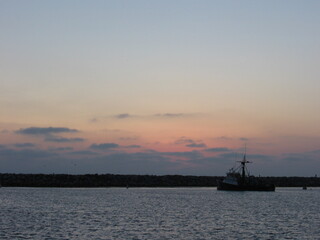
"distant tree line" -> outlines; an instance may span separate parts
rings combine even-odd
[[[223,179],[223,177],[215,176],[193,176],[171,175],[158,176],[154,175],[128,175],[106,174],[89,174],[81,175],[59,174],[16,174],[4,173],[0,175],[0,184],[4,187],[217,187],[217,181]],[[320,178],[316,177],[261,177],[262,180],[275,184],[278,187],[301,187],[305,186],[312,187],[320,187]]]

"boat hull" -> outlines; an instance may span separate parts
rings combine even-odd
[[[238,185],[229,184],[222,181],[218,183],[218,185],[217,190],[232,191],[275,191],[275,186],[270,184],[256,184],[252,185],[248,184]]]

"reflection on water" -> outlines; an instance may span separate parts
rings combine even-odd
[[[307,190],[279,188],[274,192],[228,192],[218,191],[214,188],[133,188],[69,189],[47,188],[0,188],[0,239],[121,239],[125,240],[134,239],[257,239],[319,239],[320,233],[319,227],[320,223],[320,189]]]

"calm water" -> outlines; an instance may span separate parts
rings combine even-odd
[[[316,239],[320,239],[320,189],[315,189],[310,190],[278,188],[275,192],[228,192],[218,191],[214,188],[175,188],[171,189],[157,188],[139,188],[135,189],[111,188],[89,189],[29,188],[0,188],[0,239],[121,239],[125,240],[136,239],[193,239]]]

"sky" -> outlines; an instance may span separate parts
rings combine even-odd
[[[79,174],[95,173],[164,175],[169,174],[221,176],[241,159],[246,148],[247,159],[252,162],[249,167],[251,174],[270,176],[311,176],[320,175],[320,2],[288,0],[251,1],[137,0],[84,1],[0,0],[0,173],[56,173]]]

